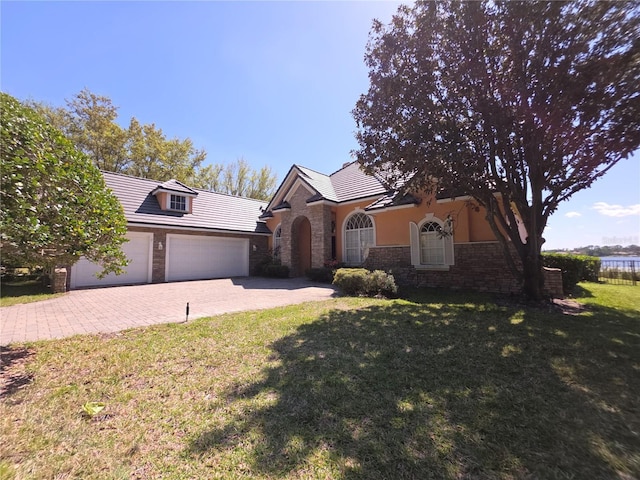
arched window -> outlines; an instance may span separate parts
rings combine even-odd
[[[409,221],[411,262],[416,268],[439,270],[448,270],[450,266],[455,264],[454,254],[453,231],[453,221],[448,217],[443,222],[432,214],[428,214],[422,224],[417,224]]]
[[[374,230],[373,223],[370,217],[364,213],[358,212],[349,217],[345,225],[344,240],[345,263],[352,265],[360,264],[364,261],[366,249],[370,246],[374,245]]]
[[[273,257],[276,258],[280,258],[282,229],[280,223],[276,228],[273,234]]]
[[[439,223],[432,221],[427,221],[422,227],[420,231],[420,263],[427,265],[443,265],[445,262],[445,247],[444,236],[442,233],[442,228]]]

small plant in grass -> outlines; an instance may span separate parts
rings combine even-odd
[[[82,405],[82,409],[88,418],[93,418],[102,411],[106,407],[105,403],[101,402],[88,402]]]

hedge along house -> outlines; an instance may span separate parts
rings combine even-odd
[[[271,231],[259,217],[266,206],[266,202],[191,188],[175,180],[161,182],[108,172],[102,172],[107,186],[121,202],[128,225],[127,241],[122,247],[130,262],[124,274],[118,276],[111,274],[102,279],[97,279],[96,274],[101,268],[83,258],[73,265],[67,279],[68,287],[73,289],[86,287],[164,282],[245,276],[249,276],[267,253]]]
[[[424,197],[417,193],[405,194],[387,189],[378,177],[365,174],[354,161],[328,176],[297,165],[291,168],[261,216],[272,233],[269,245],[283,264],[289,266],[292,276],[302,276],[308,269],[322,267],[329,261],[391,272],[400,284],[422,286],[471,289],[485,291],[512,293],[520,292],[520,284],[510,272],[501,247],[485,218],[485,211],[474,206],[467,197]],[[548,290],[556,296],[561,296],[561,274],[557,271],[547,275]]]

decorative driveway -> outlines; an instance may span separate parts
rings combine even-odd
[[[0,308],[0,347],[13,343],[67,337],[79,334],[109,333],[142,326],[186,321],[186,304],[189,303],[189,320],[231,312],[261,309],[327,299],[336,295],[336,290],[330,285],[314,283],[303,279],[269,279],[253,277],[113,287],[71,291],[64,296],[44,301]]]

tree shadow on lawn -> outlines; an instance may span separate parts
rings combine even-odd
[[[255,474],[281,475],[315,470],[319,457],[334,469],[331,477],[352,478],[625,478],[617,475],[640,475],[640,427],[639,332],[638,317],[609,309],[590,316],[566,316],[544,310],[498,307],[490,302],[469,304],[459,295],[450,295],[433,303],[435,298],[421,299],[427,303],[398,301],[354,311],[333,311],[272,344],[275,366],[265,369],[263,377],[248,385],[239,383],[228,391],[226,401],[239,407],[222,425],[203,417],[203,431],[191,440],[187,454],[204,456],[245,449]]]

